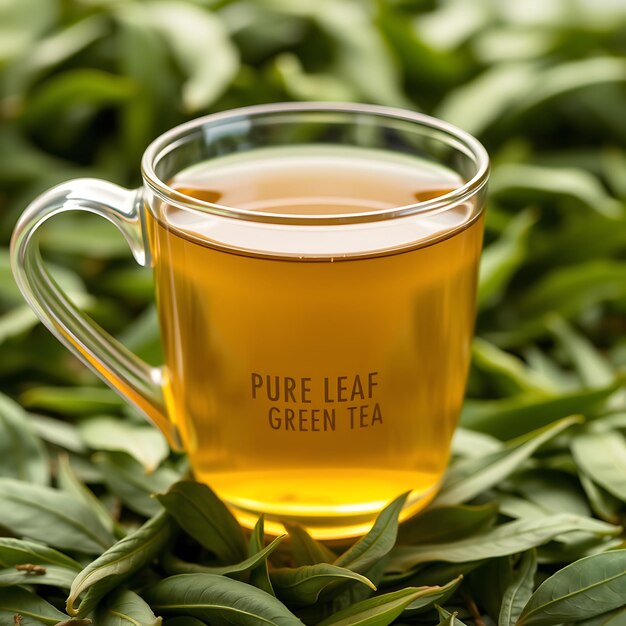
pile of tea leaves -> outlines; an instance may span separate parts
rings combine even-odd
[[[624,626],[626,622],[626,29],[626,6],[617,1],[445,0],[3,0],[0,9],[0,626],[80,625],[111,626],[291,625]],[[78,176],[96,176],[129,186],[139,186],[139,159],[148,142],[170,127],[201,114],[248,104],[286,100],[345,100],[401,106],[430,113],[467,129],[485,143],[493,162],[478,299],[477,330],[466,401],[454,441],[450,466],[438,497],[413,520],[397,525],[404,496],[389,504],[367,536],[353,541],[320,543],[298,526],[286,524],[283,537],[267,536],[261,519],[253,531],[243,530],[209,487],[190,481],[186,458],[170,452],[162,436],[69,354],[36,320],[11,279],[8,246],[12,226],[27,203],[52,184]],[[135,266],[123,237],[102,219],[71,213],[54,219],[42,231],[41,246],[56,278],[83,310],[142,358],[157,366],[162,360],[151,273]]]

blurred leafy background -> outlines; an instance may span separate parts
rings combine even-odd
[[[592,426],[578,427],[572,440],[562,441],[530,468],[531,475],[500,487],[544,507],[550,503],[532,494],[548,494],[567,509],[557,492],[575,490],[599,517],[616,523],[624,512],[626,459],[626,407],[623,386],[626,358],[626,4],[621,0],[144,0],[0,0],[0,390],[29,410],[29,424],[48,449],[30,440],[16,446],[9,414],[17,408],[4,398],[0,410],[0,475],[46,483],[47,463],[34,466],[31,458],[56,460],[59,450],[68,454],[79,477],[98,488],[109,508],[119,499],[142,516],[154,513],[157,506],[146,494],[171,484],[170,466],[146,477],[140,467],[154,470],[168,453],[123,403],[59,345],[28,310],[10,276],[8,244],[13,224],[28,202],[51,185],[77,176],[97,176],[128,186],[139,186],[139,159],[147,144],[164,130],[201,114],[255,103],[294,100],[345,100],[402,106],[436,115],[468,130],[484,142],[493,160],[473,367],[455,453],[484,442],[474,431],[507,440],[576,412],[586,415]],[[135,267],[123,238],[102,219],[70,214],[52,221],[42,232],[42,245],[57,278],[93,318],[152,364],[161,362],[150,272]],[[609,442],[615,454],[613,467],[597,466]],[[15,459],[21,444],[30,458],[27,464]],[[594,427],[609,440],[596,441]]]

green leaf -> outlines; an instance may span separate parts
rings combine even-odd
[[[465,403],[461,418],[461,422],[464,427],[486,432],[499,438],[512,438],[523,434],[532,429],[538,429],[556,420],[570,415],[592,410],[612,395],[623,385],[622,381],[617,381],[604,387],[593,389],[587,389],[565,392],[547,399],[537,399],[537,397],[524,394],[512,397],[493,400],[470,400]]]
[[[425,612],[437,603],[441,603],[445,601],[454,594],[461,584],[463,580],[463,575],[459,575],[458,577],[440,586],[436,585],[430,585],[432,592],[419,597],[404,609],[403,616],[410,617]]]
[[[204,565],[193,563],[189,563],[172,556],[166,557],[164,564],[165,569],[173,574],[198,573],[204,573],[227,576],[239,580],[245,577],[246,574],[267,563],[267,559],[279,546],[285,535],[275,538],[270,544],[246,559],[237,564],[218,566]]]
[[[442,488],[432,506],[437,507],[465,502],[497,484],[512,473],[534,454],[540,447],[573,425],[582,422],[581,418],[574,416],[558,421],[542,429],[533,432],[526,436],[520,441],[512,441],[505,448],[486,455],[482,457],[465,459],[453,465],[448,471]]]
[[[511,583],[505,591],[503,598],[498,621],[498,626],[515,626],[520,615],[524,607],[532,594],[534,587],[534,580],[537,568],[536,555],[535,550],[530,550],[522,555],[517,570]]]
[[[162,623],[162,617],[156,617],[148,604],[139,596],[135,593],[129,590],[120,590],[110,595],[106,599],[98,608],[96,615],[96,622],[98,626],[160,626]]]
[[[576,622],[577,626],[622,626],[626,621],[626,605],[623,608],[608,612],[596,617]]]
[[[147,517],[155,515],[163,509],[158,502],[150,495],[166,490],[181,477],[178,473],[167,467],[161,467],[151,473],[147,473],[141,465],[127,454],[119,452],[99,452],[93,456],[93,461],[102,471],[104,479],[111,491],[119,497],[129,509]]]
[[[124,401],[116,393],[109,389],[100,387],[39,387],[33,388],[22,394],[21,401],[25,407],[57,412],[67,415],[82,415],[106,412],[119,409],[124,405]]]
[[[72,423],[58,419],[36,414],[29,414],[28,418],[32,428],[38,437],[49,443],[69,451],[81,454],[86,454],[87,450],[79,436],[76,426]]]
[[[81,568],[79,564],[69,557],[53,549],[43,545],[23,540],[2,537],[0,541],[0,580],[0,587],[4,587],[20,585],[41,584],[61,587],[69,589],[74,578]],[[42,570],[31,572],[21,566],[43,566]]]
[[[337,557],[327,546],[311,537],[304,527],[297,524],[284,522],[283,524],[289,534],[291,551],[296,565],[300,566],[305,565],[313,565],[321,563],[333,563]]]
[[[546,167],[524,164],[504,164],[494,169],[490,182],[490,192],[495,198],[508,193],[517,199],[524,198],[531,193],[532,197],[550,195],[574,200],[581,205],[589,209],[600,212],[607,217],[615,218],[622,215],[622,208],[619,202],[608,194],[598,179],[587,171],[571,168]]]
[[[439,612],[440,619],[439,626],[466,626],[462,621],[457,618],[458,612],[450,612],[440,606],[436,606],[438,614]]]
[[[0,394],[0,475],[26,481],[46,485],[49,481],[49,473],[48,458],[44,447],[41,441],[35,434],[27,416],[20,406],[5,395]]]
[[[557,390],[550,380],[545,378],[525,365],[522,361],[511,354],[500,349],[496,346],[480,338],[476,338],[473,343],[472,348],[473,363],[480,369],[495,377],[502,378],[516,390],[525,392],[529,394],[542,395],[553,393]]]
[[[603,432],[587,431],[576,436],[571,443],[572,453],[581,470],[607,491],[624,502],[626,502],[626,439],[618,431],[607,431]]]
[[[28,570],[20,566],[20,569],[12,568],[0,569],[0,588],[4,587],[25,586],[41,585],[52,586],[64,589],[70,589],[72,582],[76,575],[76,571],[53,565],[30,567],[31,563],[26,563]]]
[[[421,599],[440,596],[441,587],[408,587],[401,590],[384,594],[359,602],[337,612],[321,622],[316,626],[386,626],[395,620],[409,606]]]
[[[456,506],[450,506],[428,509],[420,513],[400,526],[397,544],[402,545],[408,545],[416,543],[434,543],[443,542],[456,538],[468,536],[480,531],[494,523],[499,507],[494,503],[475,506],[466,505]]]
[[[352,570],[353,572],[365,574],[381,559],[388,554],[395,544],[398,530],[398,517],[405,504],[408,494],[402,494],[383,509],[378,516],[373,526],[368,533],[334,561],[334,565]]]
[[[167,615],[187,615],[216,623],[226,623],[243,626],[302,626],[302,622],[285,607],[279,600],[255,587],[225,577],[208,574],[185,574],[164,579],[149,588],[142,594],[152,608]]]
[[[265,548],[264,516],[262,513],[259,517],[251,534],[248,545],[248,557],[251,558],[257,557],[273,546],[277,547],[284,537],[284,535],[273,540],[267,548]],[[268,558],[272,551],[269,551],[259,564],[251,570],[249,583],[271,595],[275,596],[275,594],[269,577],[268,562]]]
[[[163,624],[166,626],[205,626],[205,623],[197,619],[192,617],[187,616],[185,617],[180,617],[167,619]]]
[[[565,567],[543,582],[531,597],[521,613],[517,626],[539,626],[571,621],[578,621],[623,607],[626,594],[626,550],[615,550],[587,557]]]
[[[535,221],[533,213],[529,211],[524,211],[512,219],[507,225],[501,236],[493,243],[486,247],[481,256],[478,290],[478,303],[481,308],[499,298],[514,274],[526,259],[529,235]]]
[[[564,513],[550,516],[512,521],[467,538],[451,542],[419,546],[396,547],[393,551],[387,568],[388,572],[402,572],[410,570],[423,563],[438,561],[461,563],[515,554],[541,545],[564,533],[583,531],[601,537],[615,535],[621,533],[621,528],[593,519]]]
[[[0,477],[0,524],[11,530],[14,534],[36,540],[58,548],[90,554],[99,553],[110,546],[113,542],[112,536],[101,524],[97,516],[78,499],[68,494],[51,488]]]
[[[9,626],[18,623],[22,626],[40,626],[44,624],[48,626],[54,626],[58,623],[67,619],[67,615],[62,613],[44,599],[21,587],[13,587],[9,588],[0,588],[0,624]],[[14,615],[19,614],[22,618],[21,622],[14,621]]]
[[[558,316],[551,316],[547,322],[548,328],[555,335],[561,346],[565,350],[580,376],[585,386],[594,388],[610,385],[616,379],[616,373],[604,357],[586,338],[579,334],[564,320]]]
[[[620,522],[619,511],[621,504],[620,500],[601,487],[597,485],[585,473],[581,472],[578,475],[579,479],[591,507],[596,516],[610,523],[616,524]]]
[[[150,425],[136,424],[123,419],[107,416],[98,416],[83,420],[79,423],[78,430],[83,442],[93,450],[115,450],[125,452],[140,462],[148,473],[154,471],[169,454],[169,450],[166,440],[160,431]]]
[[[166,40],[173,53],[186,75],[186,80],[182,88],[182,99],[186,111],[192,113],[205,108],[213,103],[222,93],[233,79],[239,67],[238,51],[232,43],[221,21],[209,12],[193,5],[174,2],[159,1],[151,3],[145,15],[146,19]]]
[[[66,611],[73,616],[84,616],[94,609],[102,597],[131,578],[134,574],[150,564],[169,542],[173,535],[174,529],[168,514],[162,512],[148,521],[138,529],[119,541],[81,571],[73,582],[66,604]],[[83,599],[75,605],[80,595]]]
[[[110,513],[102,503],[78,477],[71,466],[68,454],[64,454],[58,457],[57,466],[57,485],[61,490],[74,496],[80,500],[96,514],[102,525],[107,531],[118,536],[122,536],[125,534],[122,528],[115,522]]]
[[[322,594],[325,598],[328,593],[339,588],[343,590],[347,583],[360,583],[376,591],[375,585],[368,578],[350,570],[330,564],[323,563],[315,565],[307,565],[296,568],[281,568],[273,569],[270,576],[273,588],[278,598],[287,605],[294,607],[306,606],[316,603]]]
[[[235,563],[246,559],[247,549],[243,532],[237,521],[224,504],[207,485],[190,481],[182,481],[173,485],[166,494],[156,495],[159,501],[185,532],[198,541],[201,545],[210,550],[222,561],[226,563]]]

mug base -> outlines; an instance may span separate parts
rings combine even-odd
[[[229,507],[244,528],[252,529],[261,514],[265,514],[265,532],[273,536],[285,533],[285,524],[297,524],[303,526],[314,539],[337,540],[362,536],[369,531],[381,510],[402,493],[409,491],[406,503],[400,515],[400,522],[408,519],[424,508],[435,496],[440,485],[440,474],[417,475],[413,472],[389,472],[390,476],[380,476],[386,472],[377,472],[377,478],[360,476],[361,480],[342,480],[340,472],[333,480],[311,483],[310,476],[307,482],[304,477],[291,481],[271,479],[257,472],[246,478],[239,474],[229,477],[236,480],[238,490],[225,475],[197,476],[197,479],[210,485]],[[326,498],[311,492],[324,483],[331,488],[325,490]],[[411,490],[409,485],[420,485]]]

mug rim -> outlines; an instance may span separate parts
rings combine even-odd
[[[248,221],[290,225],[312,225],[362,223],[387,220],[419,214],[430,214],[451,209],[468,200],[479,192],[487,183],[490,169],[489,155],[483,145],[469,133],[454,125],[434,117],[402,108],[358,103],[318,102],[309,101],[272,103],[235,108],[202,116],[174,127],[153,140],[146,149],[141,159],[141,171],[144,182],[161,200],[185,209],[205,214],[216,215]],[[405,205],[364,212],[328,214],[285,214],[239,208],[206,201],[181,193],[157,176],[154,166],[168,150],[174,148],[190,133],[202,127],[221,122],[271,114],[331,112],[361,114],[410,122],[439,131],[460,142],[470,153],[476,164],[476,173],[468,180],[451,191],[431,199]],[[480,214],[484,208],[480,205],[475,213]]]

